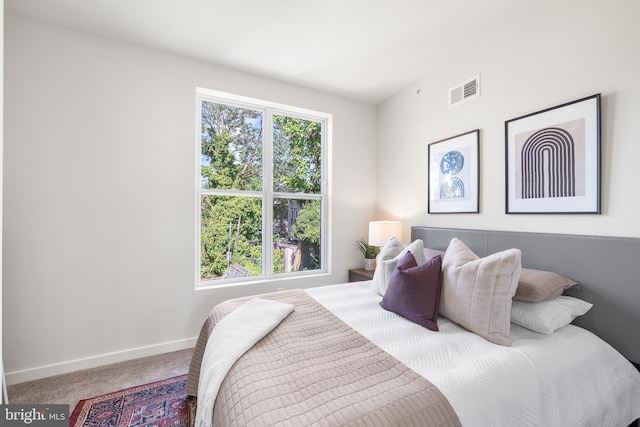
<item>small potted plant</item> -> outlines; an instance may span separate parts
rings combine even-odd
[[[376,256],[380,253],[380,248],[376,246],[371,245],[363,241],[359,240],[355,242],[355,246],[358,251],[361,252],[365,259],[365,263],[364,266],[365,270],[375,270],[376,266]]]

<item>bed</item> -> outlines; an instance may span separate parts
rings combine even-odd
[[[578,267],[567,267],[565,260],[588,253],[590,244],[603,246],[600,238],[589,239],[588,244],[574,236],[412,227],[412,241],[424,244],[422,267],[438,251],[448,251],[453,238],[483,260],[501,253],[500,266],[516,255],[522,266],[560,273],[580,282],[558,299],[571,293],[595,304],[572,323],[584,322],[585,328],[570,324],[549,333],[541,333],[508,321],[508,331],[500,331],[490,325],[488,334],[440,315],[436,320],[437,331],[381,307],[384,297],[373,290],[381,277],[368,281],[270,293],[227,301],[214,307],[202,327],[188,376],[187,393],[197,399],[198,412],[204,404],[212,410],[195,425],[347,425],[578,426],[626,426],[640,417],[640,373],[629,360],[639,361],[637,332],[620,327],[616,322],[635,322],[638,310],[618,310],[615,315],[603,316],[600,299],[605,310],[614,298],[634,298],[639,285],[628,286],[626,281],[637,268],[634,264],[613,265],[622,289],[614,278],[602,285],[604,292],[588,278],[598,278],[603,266],[583,261]],[[237,344],[244,333],[238,325],[250,325],[270,303],[277,304],[274,321],[256,324],[258,334],[244,344]],[[214,387],[204,386],[203,372],[223,372]],[[211,354],[226,357],[238,345],[238,356],[230,361],[211,360]],[[626,255],[629,244],[640,245],[635,239],[627,239],[621,245]],[[567,243],[580,248],[567,255]],[[520,276],[521,271],[515,263],[512,274]],[[225,341],[223,326],[230,327]],[[502,315],[492,307],[492,317]],[[521,248],[513,254],[509,248]]]

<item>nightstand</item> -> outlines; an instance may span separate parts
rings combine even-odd
[[[374,271],[376,270],[366,270],[362,268],[358,269],[349,269],[349,276],[348,281],[353,282],[371,280],[373,279]]]

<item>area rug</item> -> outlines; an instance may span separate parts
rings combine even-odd
[[[155,426],[162,427],[187,427],[189,419],[189,407],[185,390],[187,374],[148,384],[142,385],[80,401],[72,413],[70,420],[70,427],[102,427],[106,426],[121,427]]]

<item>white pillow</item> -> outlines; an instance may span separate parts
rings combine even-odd
[[[413,242],[405,248],[394,236],[385,245],[377,257],[376,266],[372,282],[372,290],[382,296],[384,296],[390,278],[396,268],[397,264],[404,256],[408,252],[412,253],[418,266],[423,265],[426,261],[424,253],[423,241],[419,239]]]
[[[559,296],[553,300],[534,303],[513,300],[511,310],[511,322],[531,330],[544,334],[551,334],[555,331],[569,324],[577,317],[583,315],[590,310],[593,305],[585,301],[575,298],[567,296]]]
[[[385,269],[382,267],[382,263],[394,258],[405,248],[396,237],[391,237],[380,251],[376,258],[376,267],[372,281],[372,290],[378,294],[383,295],[386,288],[386,284],[388,280],[385,273]]]

